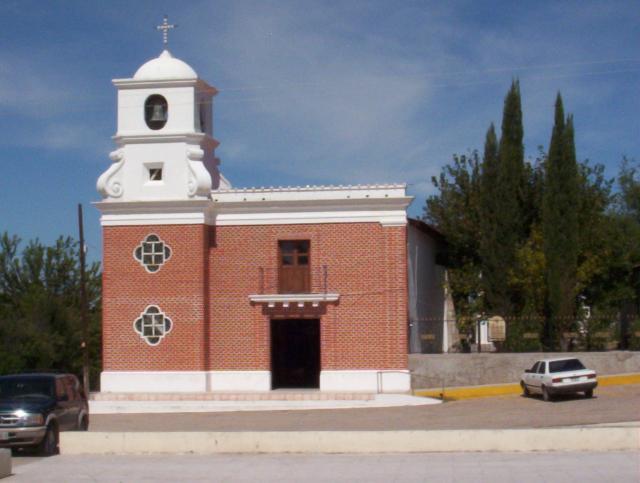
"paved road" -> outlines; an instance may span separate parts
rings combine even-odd
[[[632,452],[606,453],[534,453],[528,454],[506,453],[457,453],[386,455],[288,455],[140,456],[59,456],[47,459],[34,459],[14,466],[14,476],[8,478],[6,483],[23,482],[71,482],[82,481],[105,482],[187,482],[196,481],[219,482],[385,482],[510,482],[615,483],[638,482],[640,478],[640,453]]]
[[[429,406],[393,408],[276,411],[262,412],[147,414],[93,415],[90,429],[94,431],[208,431],[363,430],[456,429],[483,429],[532,428],[634,421],[640,421],[640,385],[599,387],[593,400],[578,396],[566,397],[547,404],[538,398],[527,398],[516,396],[464,400]]]

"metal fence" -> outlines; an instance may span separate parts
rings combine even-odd
[[[504,329],[497,337],[492,332],[487,318],[459,318],[454,320],[434,319],[414,320],[410,321],[412,341],[410,345],[413,353],[464,352],[532,352],[553,350],[578,351],[640,350],[640,314],[612,314],[591,317],[587,319],[566,318],[551,320],[539,316],[521,317],[504,317]]]

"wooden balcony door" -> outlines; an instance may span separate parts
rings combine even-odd
[[[310,244],[308,240],[300,240],[296,241],[279,241],[279,260],[278,277],[279,293],[310,293]]]

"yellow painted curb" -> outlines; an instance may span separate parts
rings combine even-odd
[[[521,392],[521,387],[517,384],[506,384],[508,385],[490,386],[481,386],[454,388],[444,388],[444,396],[442,390],[419,390],[414,393],[416,396],[440,398],[451,400],[469,399],[473,398],[490,397],[517,394]]]
[[[519,384],[504,384],[500,385],[493,385],[481,386],[444,388],[444,395],[442,389],[418,390],[414,392],[414,395],[424,397],[440,398],[448,400],[456,400],[509,395],[516,394],[520,394],[522,390]],[[626,374],[602,376],[597,377],[599,386],[627,385],[628,384],[640,384],[640,373],[635,373],[631,374]]]
[[[604,386],[617,385],[640,384],[640,374],[636,373],[632,374],[624,374],[605,376],[599,376],[598,381],[599,385]]]

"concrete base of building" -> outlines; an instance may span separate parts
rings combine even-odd
[[[386,453],[463,452],[522,452],[545,451],[588,451],[595,452],[640,450],[640,427],[593,427],[491,430],[385,431],[319,431],[297,432],[286,431],[250,432],[69,432],[61,433],[61,453],[69,455],[79,454],[198,454],[233,453]]]
[[[271,390],[271,371],[103,371],[101,375],[101,391],[117,393],[136,392],[153,392],[166,393],[185,392],[189,393],[206,392],[266,392]],[[408,393],[411,389],[411,378],[408,370],[325,370],[320,372],[320,392],[327,392]]]
[[[356,391],[380,393],[406,393],[411,391],[411,377],[408,370],[327,370],[320,373],[320,390],[332,392],[347,391]]]
[[[0,449],[0,478],[4,478],[10,476],[12,473],[12,469],[11,450],[7,449]]]

